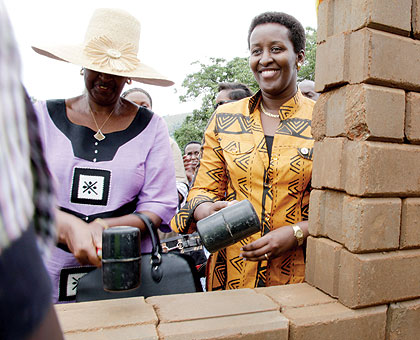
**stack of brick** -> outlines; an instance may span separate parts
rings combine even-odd
[[[172,295],[144,298],[140,297],[114,300],[106,300],[73,304],[56,305],[56,308],[66,340],[78,340],[87,339],[92,340],[121,339],[142,340],[239,339],[254,340],[258,339],[275,340],[323,340],[327,339],[356,340],[384,340],[387,315],[387,308],[383,306],[376,306],[355,310],[345,307],[335,299],[306,283],[253,289]]]
[[[348,308],[357,309],[381,305],[387,308],[387,339],[412,339],[411,335],[420,334],[420,227],[420,39],[420,0],[325,0],[320,4],[316,72],[316,90],[323,93],[315,106],[312,129],[315,140],[312,184],[314,188],[310,200],[309,230],[311,235],[307,243],[307,262],[306,277],[308,282],[333,297]]]

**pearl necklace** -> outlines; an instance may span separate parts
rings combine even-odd
[[[94,135],[94,138],[99,141],[101,141],[105,139],[106,138],[104,134],[103,134],[101,130],[105,125],[108,121],[114,112],[116,107],[115,105],[114,109],[111,112],[107,118],[100,127],[98,125],[95,118],[92,110],[89,103],[88,103],[90,114],[91,112],[92,117],[97,129],[97,131]]]
[[[277,114],[272,114],[266,111],[261,101],[260,105],[262,112],[266,115],[273,118],[279,118],[279,115]]]

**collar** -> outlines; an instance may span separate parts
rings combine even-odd
[[[294,115],[294,114],[300,106],[303,96],[299,88],[295,95],[282,105],[279,109],[279,115],[281,120],[287,119]],[[260,89],[259,91],[252,96],[249,101],[248,108],[251,115],[257,108],[260,104],[262,97],[262,93]]]

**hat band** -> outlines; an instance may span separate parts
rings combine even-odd
[[[93,64],[103,67],[109,67],[112,71],[123,72],[131,71],[137,68],[140,62],[137,57],[135,47],[132,43],[118,44],[115,43],[106,36],[93,37],[86,45],[84,49],[85,52]]]

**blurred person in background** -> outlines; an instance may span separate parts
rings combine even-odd
[[[305,79],[298,84],[300,90],[304,96],[315,101],[319,98],[320,94],[317,92],[315,92],[315,85],[314,81]]]
[[[245,84],[237,82],[221,82],[218,87],[218,93],[215,100],[215,110],[220,105],[242,99],[248,97],[252,96],[252,91]]]

